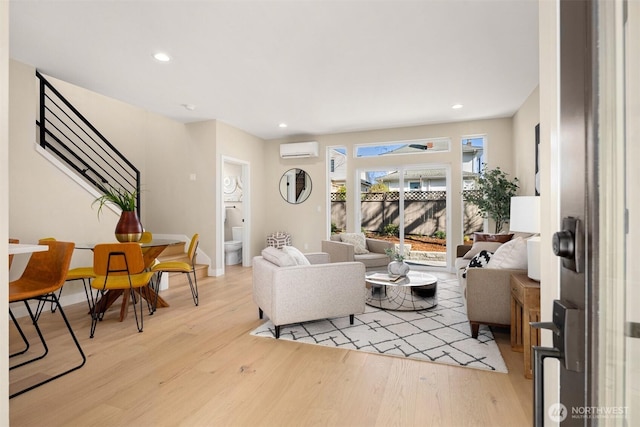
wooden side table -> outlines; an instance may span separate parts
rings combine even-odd
[[[531,364],[532,346],[540,345],[540,330],[530,327],[529,322],[535,322],[539,321],[540,315],[540,283],[531,279],[525,274],[512,274],[510,279],[511,287],[511,345],[512,351],[524,352],[524,374],[526,378],[532,378],[532,362]]]

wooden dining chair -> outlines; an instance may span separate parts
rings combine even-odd
[[[146,271],[141,248],[139,244],[135,242],[126,243],[113,243],[99,244],[94,247],[94,264],[93,268],[96,275],[95,279],[91,282],[91,287],[96,290],[96,294],[92,310],[92,320],[90,336],[93,339],[98,320],[102,320],[105,311],[101,305],[101,301],[106,301],[108,291],[122,294],[124,299],[131,297],[136,324],[139,332],[143,332],[143,299],[141,295],[137,295],[136,291],[148,285],[154,273]],[[140,304],[139,317],[135,307]]]
[[[196,254],[199,243],[199,234],[195,233],[191,239],[187,254],[189,262],[177,261],[172,261],[160,262],[152,266],[151,271],[154,273],[158,273],[156,290],[156,296],[159,292],[159,286],[162,274],[165,272],[169,273],[176,272],[182,273],[187,275],[188,280],[192,295],[193,301],[197,307],[199,303],[198,294],[197,281],[195,269]],[[154,304],[155,309],[156,304]]]
[[[30,308],[29,301],[34,300],[40,302],[51,302],[58,305],[60,314],[82,359],[80,363],[52,376],[48,375],[46,379],[29,386],[11,394],[10,399],[61,377],[82,367],[86,363],[86,358],[61,305],[59,307],[56,292],[64,283],[74,249],[74,243],[49,240],[50,241],[40,241],[39,244],[48,246],[48,250],[32,254],[24,271],[20,278],[9,283],[9,303],[23,302],[43,347],[43,353],[27,360],[11,366],[10,371],[44,358],[48,354],[49,350],[34,313]],[[10,308],[10,316],[21,332],[18,322]]]

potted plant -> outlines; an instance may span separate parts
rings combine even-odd
[[[138,216],[136,208],[138,194],[137,190],[130,191],[121,187],[117,188],[110,186],[108,187],[100,187],[103,195],[95,199],[91,206],[98,204],[98,217],[101,213],[103,208],[107,203],[113,205],[123,210],[115,229],[115,237],[120,242],[138,242],[142,236],[143,228]]]
[[[509,220],[510,212],[510,203],[511,197],[515,196],[518,188],[518,178],[508,179],[507,174],[498,167],[490,170],[485,162],[480,176],[475,179],[474,191],[465,193],[465,200],[477,206],[480,214],[485,218],[490,218],[494,220],[496,234],[501,233],[504,225]]]
[[[392,260],[388,265],[388,274],[391,276],[406,276],[410,270],[409,265],[404,262],[405,256],[395,249],[387,248],[385,252]]]

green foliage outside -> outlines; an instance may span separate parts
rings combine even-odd
[[[391,224],[386,224],[382,229],[382,234],[389,236],[399,236],[399,225]]]
[[[446,232],[442,230],[437,230],[434,234],[433,236],[436,238],[441,239],[445,239],[446,237]]]
[[[389,192],[389,189],[387,185],[383,183],[375,183],[370,187],[369,192]]]
[[[481,175],[476,179],[474,188],[478,192],[467,192],[465,201],[475,204],[478,208],[480,214],[487,218],[492,218],[495,223],[495,233],[501,233],[504,225],[509,220],[510,212],[510,201],[511,197],[515,196],[518,188],[518,177],[508,180],[508,175],[498,167],[494,169],[488,169],[486,162],[483,166]]]

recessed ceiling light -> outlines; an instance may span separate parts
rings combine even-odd
[[[461,104],[455,104],[451,107],[454,109],[460,109],[464,106]]]
[[[164,62],[169,62],[171,59],[171,57],[167,54],[163,52],[157,52],[159,53],[155,53],[153,56],[157,61]]]
[[[278,126],[281,128],[286,128],[287,126],[287,124],[285,123],[280,123]]]

